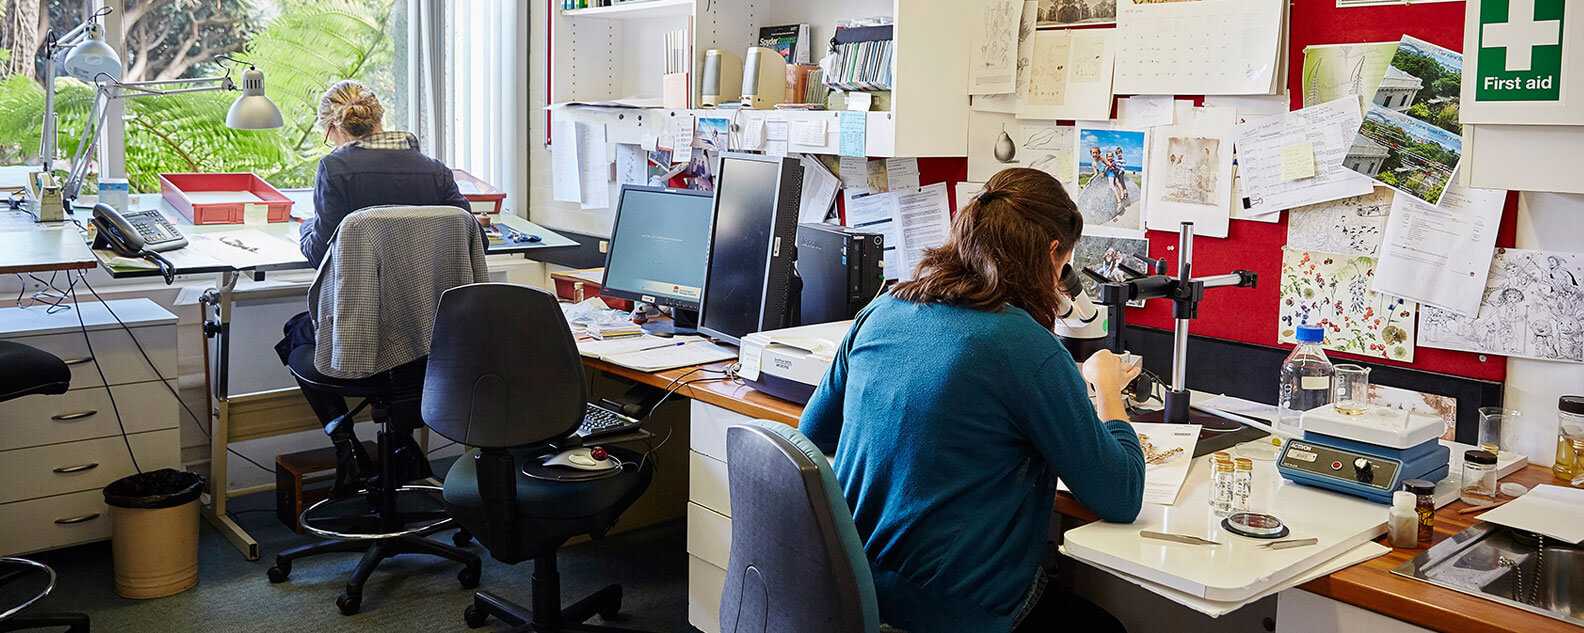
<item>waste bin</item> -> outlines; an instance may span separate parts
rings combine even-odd
[[[195,473],[166,468],[124,477],[103,488],[104,499],[109,507],[112,526],[112,545],[116,594],[126,598],[156,598],[180,593],[197,585],[198,498],[204,488],[204,477]]]

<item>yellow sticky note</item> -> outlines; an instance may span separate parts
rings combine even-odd
[[[1280,151],[1281,167],[1280,176],[1282,180],[1297,180],[1316,176],[1315,157],[1313,143],[1305,142],[1283,146]]]

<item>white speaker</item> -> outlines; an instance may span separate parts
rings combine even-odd
[[[753,47],[748,49],[743,72],[741,107],[748,109],[772,109],[775,105],[785,103],[786,84],[786,60],[775,50],[764,47]]]
[[[714,108],[724,103],[737,102],[740,97],[740,85],[732,81],[742,73],[742,60],[736,55],[728,51],[716,49],[710,49],[705,52],[701,90],[701,105],[705,108]]]

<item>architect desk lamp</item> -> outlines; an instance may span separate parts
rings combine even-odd
[[[77,196],[87,173],[90,155],[104,122],[109,101],[116,99],[228,90],[240,90],[242,94],[230,107],[225,122],[231,129],[248,130],[274,129],[283,126],[283,119],[277,106],[265,95],[263,73],[251,65],[243,74],[240,89],[228,74],[216,77],[130,82],[121,82],[122,63],[116,51],[104,41],[98,18],[113,10],[105,6],[63,36],[57,38],[52,30],[47,36],[43,52],[45,63],[45,109],[40,150],[44,168],[29,177],[29,190],[37,204],[36,217],[38,221],[62,221],[66,208]],[[55,81],[59,69],[71,76],[96,86],[95,99],[65,182],[57,184],[52,170],[58,150],[54,109]]]

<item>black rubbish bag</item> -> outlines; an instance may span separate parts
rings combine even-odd
[[[154,509],[176,507],[197,499],[204,490],[206,478],[196,473],[167,468],[124,477],[109,484],[102,491],[107,505],[124,508]]]

